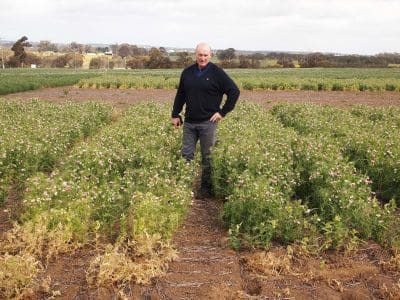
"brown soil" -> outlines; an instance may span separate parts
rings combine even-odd
[[[194,199],[191,209],[183,226],[179,229],[172,241],[179,251],[179,255],[178,259],[170,264],[168,271],[166,275],[153,281],[154,283],[149,289],[148,295],[153,299],[220,299],[235,298],[236,293],[242,290],[242,282],[239,258],[238,254],[230,248],[227,242],[227,232],[218,221],[218,216],[222,203],[209,199],[204,200]]]
[[[356,253],[345,255],[341,253],[326,253],[320,257],[289,257],[282,246],[276,245],[269,251],[247,251],[236,252],[229,248],[227,231],[217,219],[222,203],[214,199],[200,200],[194,198],[188,218],[175,235],[173,242],[179,253],[178,259],[171,263],[165,276],[154,278],[150,285],[129,285],[123,290],[129,299],[366,299],[400,299],[400,261],[390,261],[390,254],[374,244],[368,244]],[[117,289],[111,286],[96,288],[87,286],[85,271],[95,252],[89,246],[70,254],[61,255],[50,262],[41,278],[51,277],[51,293],[38,292],[33,298],[44,299],[54,295],[58,299],[118,299]],[[379,105],[400,105],[400,93],[384,92],[358,92],[270,91],[242,91],[241,99],[257,102],[269,107],[278,102],[287,101],[292,103],[303,102],[311,102],[346,107],[356,104]],[[13,94],[3,97],[24,99],[37,98],[58,102],[95,100],[109,102],[118,107],[125,107],[143,100],[165,101],[174,99],[175,90],[132,90],[80,89],[65,87]],[[11,227],[11,223],[7,212],[1,211],[0,216],[0,234]],[[17,196],[13,195],[8,200],[6,205],[7,211],[16,211],[12,207]]]
[[[376,106],[400,105],[400,93],[396,92],[345,92],[323,91],[242,91],[240,99],[257,102],[270,107],[275,104],[281,102],[300,103],[305,102],[309,102],[332,105],[340,107],[348,107],[357,104],[362,104]],[[110,102],[117,107],[125,107],[143,100],[165,101],[174,99],[176,90],[150,89],[137,90],[131,89],[126,90],[122,89],[82,89],[71,87],[61,87],[59,88],[51,88],[33,91],[11,94],[1,97],[10,99],[13,98],[23,99],[38,98],[59,102],[63,102],[67,100],[76,101],[86,101],[90,100]]]
[[[16,222],[17,218],[20,214],[22,210],[22,199],[21,192],[17,191],[16,187],[12,186],[8,192],[8,196],[5,202],[1,207],[0,214],[0,241],[5,239],[4,233],[12,228],[14,222]]]

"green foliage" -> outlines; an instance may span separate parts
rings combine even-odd
[[[294,188],[298,175],[293,169],[291,144],[295,136],[294,131],[286,129],[271,117],[260,111],[260,107],[247,104],[240,106],[223,122],[218,134],[224,137],[213,150],[213,161],[214,167],[213,180],[217,195],[228,199],[222,215],[223,220],[228,224],[237,244],[237,238],[241,237],[251,244],[268,247],[272,240],[278,240],[284,243],[292,242],[303,237],[307,232],[308,223],[305,218],[306,208],[298,201],[291,201],[294,194]]]
[[[316,90],[349,91],[400,91],[400,71],[397,69],[355,69],[349,68],[337,69],[318,68],[314,69],[271,69],[267,70],[253,69],[228,69],[227,72],[235,81],[238,85],[240,89],[249,90]],[[136,70],[118,71],[114,70],[104,76],[95,78],[83,79],[76,86],[83,87],[93,87],[116,88],[116,82],[121,82],[118,88],[157,88],[172,89],[176,88],[180,76],[181,70]]]
[[[355,167],[362,173],[368,175],[371,180],[372,191],[381,199],[387,203],[393,197],[400,205],[400,144],[398,138],[400,131],[400,110],[394,107],[384,108],[373,108],[362,106],[356,106],[350,112],[341,110],[336,108],[313,105],[280,105],[273,108],[273,112],[284,124],[297,130],[300,134],[317,136],[324,141],[326,137],[331,137],[341,150],[344,156],[353,162]]]
[[[70,103],[63,105],[53,104],[36,100],[24,101],[18,101],[0,100],[0,126],[2,130],[0,134],[1,145],[0,154],[0,204],[4,201],[12,184],[20,187],[29,176],[39,171],[50,172],[58,161],[64,156],[72,145],[79,140],[94,133],[100,125],[110,121],[111,115],[111,107],[97,103],[86,103],[82,104]]]
[[[49,228],[69,228],[73,234],[73,242],[86,242],[92,239],[95,232],[114,239],[133,239],[144,234],[160,234],[164,240],[170,239],[174,231],[183,219],[192,195],[191,191],[194,178],[194,165],[186,163],[179,155],[180,142],[173,128],[160,115],[167,114],[169,110],[166,105],[148,104],[136,106],[128,111],[119,121],[110,126],[104,127],[100,134],[72,149],[71,153],[60,163],[61,167],[53,171],[49,177],[39,174],[29,179],[25,196],[26,213],[22,219],[26,220],[43,221],[43,213],[47,216],[46,220]]]
[[[354,69],[350,68],[336,69],[318,68],[314,69],[231,69],[226,71],[235,81],[240,89],[249,90],[325,90],[348,91],[400,91],[400,69]],[[181,69],[159,70],[155,69],[149,70],[110,70],[106,73],[94,70],[52,69],[16,69],[10,70],[0,70],[0,94],[3,94],[46,87],[62,86],[75,84],[79,88],[117,88],[124,89],[135,88],[139,89],[150,88],[175,89],[178,85]],[[98,68],[107,62],[93,60],[92,68]],[[68,57],[68,61],[63,58],[61,64],[72,64],[74,58]]]
[[[2,95],[36,89],[42,88],[64,86],[74,85],[82,79],[85,78],[95,77],[100,74],[92,71],[77,71],[69,69],[65,70],[55,69],[6,69],[4,70],[0,70],[0,95]],[[64,61],[64,65],[68,62]]]
[[[31,45],[28,41],[27,43],[28,38],[25,36],[22,37],[14,43],[11,49],[14,53],[14,60],[16,63],[15,67],[17,67],[21,66],[21,64],[25,63],[25,62],[27,55],[24,48],[26,47],[30,47]]]
[[[372,239],[385,245],[389,245],[385,238],[388,232],[392,232],[396,219],[394,214],[395,206],[393,201],[383,206],[375,199],[370,179],[364,173],[357,170],[357,163],[349,160],[344,146],[355,137],[354,125],[361,122],[357,117],[351,118],[350,113],[331,108],[312,105],[280,105],[273,108],[272,113],[286,128],[267,112],[256,106],[246,104],[240,106],[221,124],[220,133],[224,138],[218,143],[213,152],[214,180],[217,195],[227,199],[221,218],[229,225],[232,244],[238,248],[243,241],[251,245],[269,247],[273,240],[285,243],[300,242],[310,249],[314,247],[319,251],[326,249],[351,248],[361,239]],[[398,244],[399,236],[391,237],[390,246]],[[371,129],[368,133],[370,137],[376,133]],[[344,122],[348,116],[354,122]]]

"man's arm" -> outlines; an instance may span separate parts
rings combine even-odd
[[[223,92],[227,95],[227,99],[219,113],[220,113],[223,118],[226,114],[233,110],[235,106],[240,94],[240,90],[239,89],[232,79],[221,69],[221,73],[219,74],[221,78],[221,83]]]
[[[179,118],[179,115],[183,108],[184,103],[185,105],[186,98],[184,88],[183,75],[183,71],[182,74],[180,78],[180,80],[177,92],[175,98],[171,117],[174,119],[175,118]]]

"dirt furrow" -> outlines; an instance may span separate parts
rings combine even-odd
[[[154,280],[154,287],[150,294],[153,299],[232,299],[242,290],[242,283],[239,257],[237,253],[229,247],[227,240],[227,230],[223,228],[218,219],[218,215],[220,211],[221,203],[213,199],[199,200],[201,199],[194,199],[190,211],[184,224],[178,231],[174,237],[173,242],[179,252],[178,257],[175,261],[170,264],[167,274],[160,278]]]

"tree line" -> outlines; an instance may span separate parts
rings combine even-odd
[[[42,41],[35,47],[39,54],[50,52],[54,55],[37,55],[31,52],[26,52],[25,48],[33,46],[24,35],[11,46],[14,55],[4,59],[4,64],[8,67],[22,67],[34,64],[40,67],[68,68],[81,68],[84,61],[84,55],[88,53],[103,53],[105,56],[95,56],[90,61],[89,68],[95,69],[106,68],[129,68],[134,69],[147,68],[152,69],[163,68],[182,68],[194,63],[194,54],[189,52],[178,52],[170,53],[163,47],[148,49],[127,43],[110,45],[109,47],[95,47],[74,42],[61,47],[49,41]],[[250,54],[237,51],[233,48],[223,49],[214,53],[216,57],[216,63],[225,68],[290,68],[299,67],[303,68],[326,67],[338,68],[343,67],[386,67],[400,64],[400,53],[385,53],[374,55],[340,55],[321,53],[290,53],[284,52],[250,53]],[[266,65],[265,61],[274,62]]]

